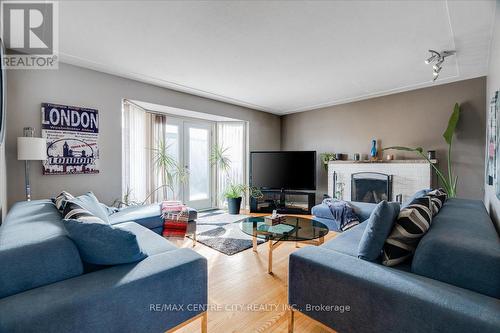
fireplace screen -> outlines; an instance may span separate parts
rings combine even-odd
[[[392,199],[392,176],[380,173],[366,172],[356,173],[351,175],[351,201],[355,201],[373,203],[377,203],[384,200],[391,201]]]

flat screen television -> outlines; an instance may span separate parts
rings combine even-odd
[[[316,151],[260,151],[260,152],[250,152],[250,185],[262,189],[307,190],[316,190]]]

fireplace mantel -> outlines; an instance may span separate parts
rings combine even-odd
[[[340,160],[330,161],[327,163],[332,164],[373,164],[400,163],[408,164],[421,163],[428,164],[428,161],[424,159],[411,160],[409,159],[405,159],[403,160],[379,160],[375,161],[365,160],[358,161],[350,160]],[[438,163],[436,159],[434,159],[430,161],[434,164]]]
[[[362,172],[376,172],[386,174],[392,176],[392,199],[395,200],[397,195],[401,195],[403,201],[409,199],[413,194],[419,190],[432,187],[434,175],[432,167],[427,160],[391,160],[369,161],[330,161],[328,165],[328,195],[335,196],[336,191],[334,191],[334,183],[338,184],[343,184],[343,193],[338,199],[351,201],[351,178],[352,174]],[[432,160],[432,164],[437,164],[437,160]],[[336,180],[334,181],[334,175]]]

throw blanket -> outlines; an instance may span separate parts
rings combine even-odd
[[[186,234],[188,219],[189,215],[186,206],[179,201],[164,201],[161,206],[162,216],[164,220],[163,226],[163,230],[162,235],[165,237],[176,237],[183,238]]]
[[[330,209],[335,220],[339,222],[339,227],[341,231],[345,231],[351,228],[360,223],[358,218],[352,209],[346,201],[344,201],[332,198],[327,198],[323,200],[323,204],[326,204]]]
[[[163,215],[170,212],[179,212],[183,210],[186,206],[181,203],[183,202],[179,201],[163,201],[161,205],[161,211]]]

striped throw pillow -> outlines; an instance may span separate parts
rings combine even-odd
[[[405,261],[412,256],[420,240],[428,230],[431,224],[433,215],[431,198],[428,195],[423,197],[415,199],[406,207],[401,210],[389,236],[384,243],[383,252],[382,264],[388,266],[395,266]]]
[[[64,209],[64,207],[67,201],[71,199],[74,199],[74,196],[68,192],[66,191],[62,191],[61,193],[54,198],[52,200],[58,210],[62,213]]]
[[[72,219],[91,222],[104,223],[105,221],[96,216],[82,206],[75,202],[71,201],[67,201],[64,207],[63,214],[63,219],[67,220],[68,219]]]
[[[432,211],[434,217],[440,210],[443,206],[447,198],[447,194],[442,188],[428,192],[426,196],[430,197],[432,206]]]

